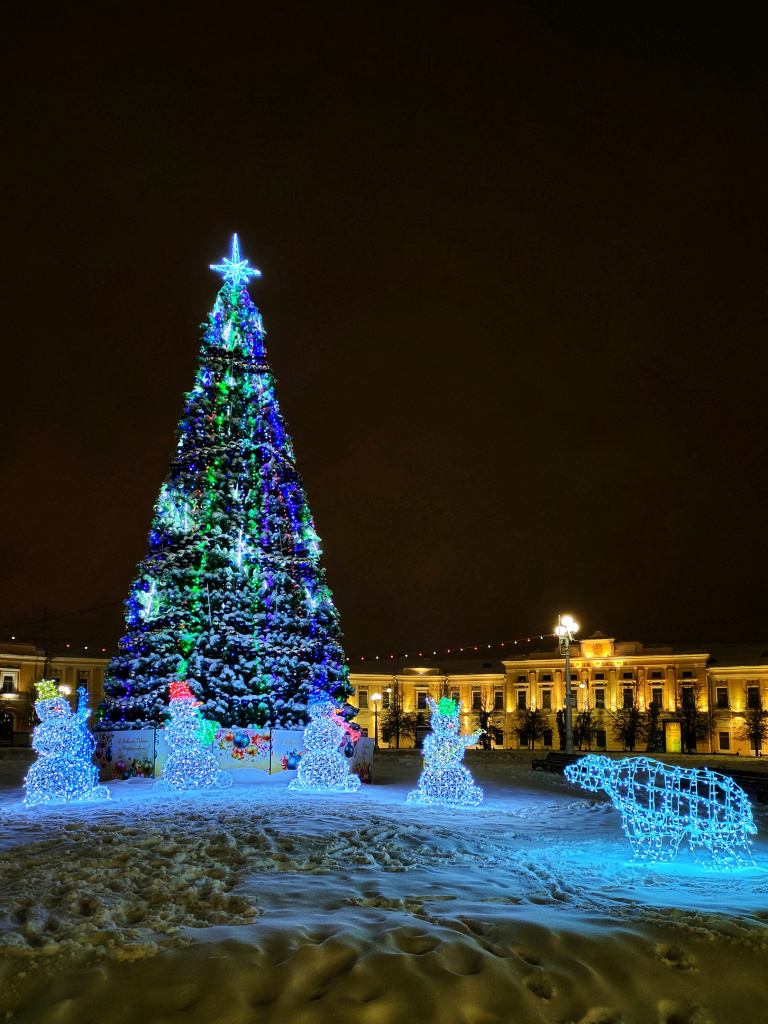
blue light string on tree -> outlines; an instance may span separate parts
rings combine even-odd
[[[565,768],[566,778],[590,791],[604,790],[621,814],[623,829],[630,843],[635,859],[646,861],[669,861],[675,858],[683,838],[687,838],[695,856],[712,866],[723,868],[753,865],[749,836],[757,831],[749,801],[743,790],[730,778],[705,768],[685,768],[667,765],[650,758],[628,758],[618,761],[599,755],[586,755]],[[701,857],[701,849],[709,850],[709,862]]]
[[[427,696],[427,703],[431,711],[430,723],[433,731],[425,738],[423,746],[424,768],[420,776],[417,788],[408,794],[406,801],[437,805],[458,806],[477,806],[483,801],[483,790],[475,784],[470,771],[461,763],[466,748],[475,744],[484,730],[479,730],[463,736],[459,735],[459,717],[462,703],[444,697],[438,702]]]
[[[351,772],[342,748],[350,729],[339,713],[339,702],[323,691],[317,691],[310,697],[309,708],[310,722],[304,733],[304,745],[306,749],[299,763],[296,776],[289,784],[290,790],[322,792],[354,792],[361,786],[360,778]]]
[[[73,712],[66,698],[58,692],[58,683],[53,680],[43,680],[38,685],[39,696],[34,706],[41,723],[33,730],[32,745],[39,757],[30,768],[25,779],[25,803],[28,807],[43,804],[106,800],[110,797],[109,789],[98,784],[98,768],[91,762],[96,743],[87,726],[89,711],[85,687],[78,688],[77,710]]]
[[[177,682],[171,685],[170,713],[171,719],[165,730],[165,738],[170,750],[163,767],[162,776],[155,784],[154,789],[161,793],[175,793],[213,788],[224,789],[233,785],[231,772],[220,769],[216,757],[209,748],[216,729],[215,723],[205,721],[199,712],[200,703],[195,698],[186,682]]]

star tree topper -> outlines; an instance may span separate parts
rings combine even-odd
[[[223,258],[223,263],[218,265],[210,265],[210,269],[221,273],[225,282],[229,282],[234,287],[238,287],[243,281],[246,285],[250,278],[261,276],[261,272],[257,269],[249,266],[247,259],[241,261],[238,237],[236,232],[232,238],[231,251],[231,258]]]

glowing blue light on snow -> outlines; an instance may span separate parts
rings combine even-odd
[[[235,232],[232,241],[230,258],[224,258],[222,264],[216,265],[210,265],[210,269],[221,273],[225,281],[231,283],[233,287],[238,287],[241,282],[247,284],[250,278],[261,276],[261,272],[257,269],[249,266],[247,260],[241,260],[238,237]]]
[[[431,726],[433,731],[425,738],[423,747],[424,765],[417,788],[408,794],[406,801],[450,806],[463,805],[476,806],[482,802],[483,790],[474,783],[471,773],[461,762],[466,747],[476,743],[483,730],[463,736],[459,736],[459,715],[462,702],[456,702],[448,698],[442,698],[438,703],[428,697],[427,703],[431,711]]]
[[[57,692],[57,682],[45,679],[38,686],[41,695],[34,705],[41,723],[33,730],[32,745],[39,756],[28,772],[25,781],[25,804],[31,807],[39,804],[79,802],[110,799],[108,788],[98,785],[98,768],[91,762],[96,743],[86,724],[89,713],[85,688],[79,688],[77,711],[73,712],[67,700]]]
[[[629,758],[617,761],[597,755],[586,755],[564,769],[567,778],[590,791],[605,790],[622,815],[622,826],[637,860],[668,861],[674,859],[682,840],[686,835],[695,856],[701,848],[708,849],[714,866],[727,867],[754,864],[749,849],[749,835],[757,831],[749,802],[744,791],[729,778],[705,768],[686,768],[669,766],[648,758]]]
[[[304,733],[304,744],[306,751],[299,762],[296,778],[288,785],[291,790],[349,792],[357,791],[361,783],[358,776],[350,772],[347,760],[340,748],[348,733],[348,727],[338,714],[339,703],[326,693],[317,691],[310,699],[308,708],[311,720]]]
[[[211,751],[206,749],[203,742],[210,734],[199,711],[200,702],[196,700],[185,682],[171,683],[170,711],[172,720],[165,730],[165,737],[171,752],[164,763],[162,777],[155,783],[154,790],[169,793],[203,789],[211,787],[223,789],[232,785],[231,773],[219,768],[217,759]]]

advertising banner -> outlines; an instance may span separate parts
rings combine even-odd
[[[284,771],[295,771],[305,750],[303,730],[257,730],[237,727],[221,728],[215,732],[212,748],[222,769],[252,768],[273,774]],[[104,782],[134,778],[160,778],[168,752],[164,729],[146,729],[94,733],[97,744],[92,761],[99,767],[99,780]],[[363,783],[370,783],[374,740],[362,736],[354,745],[347,739],[344,749],[351,771],[358,775]]]
[[[152,778],[156,769],[156,730],[148,729],[132,731],[98,732],[94,734],[97,744],[92,760],[99,768],[100,781],[121,780],[135,777],[142,778]]]
[[[274,774],[286,770],[295,771],[302,756],[306,751],[303,740],[303,730],[273,730],[272,735],[272,747],[270,773]]]
[[[270,768],[270,731],[262,729],[249,729],[237,727],[226,728],[222,727],[216,731],[213,742],[213,750],[219,760],[219,766],[224,769],[253,768],[268,772]]]

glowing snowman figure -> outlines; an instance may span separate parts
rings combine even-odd
[[[302,756],[297,769],[297,775],[288,786],[293,790],[345,792],[355,792],[360,786],[360,778],[350,772],[346,758],[340,748],[348,732],[347,726],[338,713],[338,702],[325,692],[316,692],[309,700],[310,723],[305,730],[304,737],[305,752]]]
[[[110,798],[109,789],[98,784],[98,768],[91,762],[96,742],[86,725],[89,712],[85,687],[79,688],[77,710],[73,712],[66,698],[59,694],[57,681],[44,679],[38,685],[39,697],[34,706],[41,723],[33,730],[32,745],[39,756],[25,778],[25,804],[30,807],[42,804],[105,800]]]
[[[431,720],[432,732],[423,740],[424,768],[420,776],[418,787],[407,795],[407,801],[438,805],[456,806],[461,805],[476,806],[482,802],[483,790],[475,784],[470,771],[461,763],[466,747],[474,745],[483,731],[479,730],[463,736],[459,736],[459,714],[462,702],[456,702],[448,698],[441,698],[439,703],[427,697],[427,703],[432,713]]]
[[[154,789],[162,793],[171,793],[203,789],[211,787],[223,789],[232,785],[231,773],[219,768],[217,759],[213,753],[205,748],[205,742],[210,743],[210,723],[203,720],[199,710],[200,702],[196,700],[186,682],[173,682],[170,687],[171,695],[170,707],[171,721],[166,730],[166,740],[171,751],[164,764],[162,776],[155,784]]]

